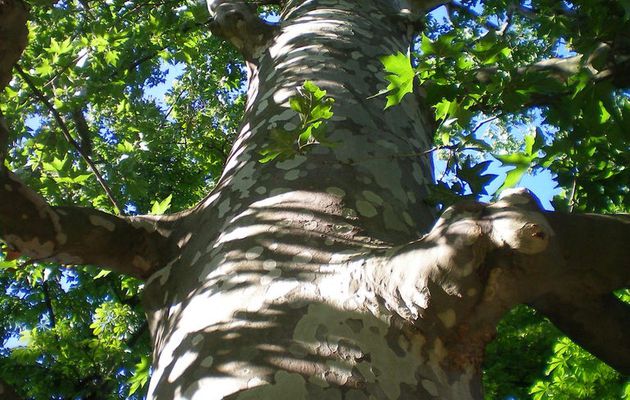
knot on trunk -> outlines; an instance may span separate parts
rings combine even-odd
[[[244,1],[230,0],[208,0],[207,4],[210,15],[213,19],[210,25],[211,32],[227,40],[242,53],[246,60],[250,62],[255,62],[262,54],[272,39],[277,28],[275,25],[269,24],[259,18],[255,5]]]
[[[536,197],[526,189],[519,188],[505,191],[496,203],[489,204],[473,201],[467,201],[456,204],[448,208],[442,215],[432,230],[430,236],[438,235],[444,238],[443,242],[458,249],[478,243],[483,236],[487,239],[485,243],[491,248],[507,248],[523,254],[535,254],[544,251],[549,244],[553,231],[541,212],[542,210]]]

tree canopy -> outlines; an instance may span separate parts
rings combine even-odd
[[[56,205],[82,205],[124,215],[173,213],[191,207],[206,195],[220,175],[243,112],[246,66],[240,54],[215,35],[205,5],[193,0],[34,1],[30,1],[28,45],[13,70],[11,80],[0,95],[0,111],[7,121],[9,149],[3,161],[22,181]],[[505,0],[465,0],[446,2],[418,22],[417,41],[410,54],[395,53],[381,59],[388,78],[380,94],[384,107],[395,107],[402,97],[417,95],[430,106],[436,130],[435,147],[428,152],[445,162],[444,170],[437,174],[431,201],[443,207],[464,198],[495,195],[488,192],[497,164],[511,168],[499,190],[516,186],[526,172],[552,171],[561,189],[553,207],[571,212],[624,213],[630,209],[630,35],[630,2],[626,0],[527,1]],[[132,277],[100,271],[91,265],[72,268],[26,258],[6,248],[0,256],[0,339],[0,377],[28,398],[143,398],[149,371],[149,338],[140,300],[143,283]],[[488,398],[548,399],[630,398],[630,383],[626,378],[574,344],[534,311],[523,305],[506,316],[487,355],[484,379]],[[327,118],[326,99],[312,86],[305,95],[322,102],[319,119]],[[259,13],[274,21],[276,2],[259,1]],[[300,150],[290,146],[267,156]],[[616,294],[630,303],[628,290]],[[405,154],[400,157],[423,157],[427,154]]]

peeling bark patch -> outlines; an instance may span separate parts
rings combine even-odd
[[[435,383],[429,380],[425,379],[424,378],[421,382],[421,383],[424,389],[432,396],[436,396],[438,395],[438,391],[437,387]]]
[[[456,321],[456,314],[454,310],[453,309],[450,309],[438,314],[438,317],[446,328],[451,328],[455,325]]]
[[[5,238],[6,242],[10,244],[17,249],[23,254],[33,258],[47,258],[51,256],[55,246],[52,241],[40,242],[39,238],[35,237],[30,240],[23,240],[15,235],[6,235]]]
[[[191,265],[195,265],[200,258],[201,258],[202,254],[201,252],[197,251],[191,262]]]
[[[225,215],[230,209],[230,199],[228,198],[219,204],[218,211],[218,216],[219,218],[223,218]]]
[[[148,271],[151,267],[151,265],[147,260],[137,255],[132,259],[132,264],[136,267],[144,271]]]
[[[411,227],[415,226],[415,224],[413,220],[409,214],[406,211],[402,213],[404,221],[408,224],[406,225],[413,226]]]
[[[336,363],[326,363],[331,367],[337,366],[334,381],[336,385],[356,378],[355,373],[359,372],[362,380],[376,384],[367,386],[374,397],[392,399],[398,399],[401,394],[401,384],[405,383],[415,387],[419,384],[416,373],[423,360],[415,354],[398,355],[392,348],[395,344],[390,343],[384,334],[389,328],[385,323],[371,316],[361,316],[355,312],[346,312],[339,310],[332,312],[328,306],[320,304],[310,304],[307,312],[295,327],[293,336],[299,343],[308,344],[309,352],[335,352],[344,358]],[[371,358],[369,362],[360,361],[367,355]],[[326,376],[327,381],[334,378]]]
[[[77,265],[85,263],[83,259],[77,256],[74,256],[64,252],[63,252],[56,255],[55,258],[64,264],[73,264]]]
[[[56,240],[58,244],[63,245],[67,242],[67,236],[65,233],[61,232],[60,232],[56,234]]]
[[[103,218],[99,216],[94,215],[90,215],[89,218],[90,223],[95,226],[101,227],[105,229],[110,232],[113,232],[115,229],[115,225],[114,223]]]
[[[378,213],[376,209],[372,204],[367,201],[361,200],[357,200],[356,203],[356,208],[359,214],[363,215],[362,216],[370,218],[376,216]]]
[[[245,254],[245,258],[248,260],[254,260],[260,257],[264,250],[262,246],[257,246],[250,248]]]
[[[343,189],[336,187],[328,187],[327,189],[326,187],[326,192],[334,196],[336,196],[342,198],[346,195],[346,193]]]
[[[293,257],[293,261],[297,263],[302,264],[307,263],[311,261],[313,257],[311,253],[309,252],[301,252],[299,253]]]
[[[203,335],[199,334],[193,338],[191,342],[193,346],[196,346],[204,340],[204,339]]]
[[[201,361],[200,366],[206,368],[212,367],[214,360],[213,356],[207,356]]]
[[[295,170],[291,170],[287,172],[284,176],[284,179],[288,181],[293,181],[299,178],[300,174],[300,170],[296,169]]]
[[[362,193],[366,200],[370,202],[378,205],[382,205],[384,201],[383,201],[382,197],[381,197],[375,193],[369,190],[364,190]]]
[[[265,260],[262,265],[264,269],[269,271],[275,269],[277,266],[277,262],[274,260]]]

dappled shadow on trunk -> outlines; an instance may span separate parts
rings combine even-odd
[[[436,379],[435,371],[419,369],[420,360],[428,358],[422,347],[424,340],[420,334],[404,333],[372,316],[361,313],[344,311],[321,303],[297,303],[269,307],[263,312],[238,312],[229,323],[213,325],[202,330],[188,333],[173,352],[172,362],[164,368],[154,395],[160,399],[195,396],[202,398],[216,398],[235,392],[230,399],[246,392],[245,398],[276,398],[281,399],[306,398],[317,399],[338,397],[364,399],[370,397],[407,399],[430,398],[433,387],[430,383]]]

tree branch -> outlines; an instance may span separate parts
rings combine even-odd
[[[169,231],[164,231],[158,217],[119,217],[92,209],[77,207],[55,207],[48,205],[42,197],[21,183],[15,175],[4,168],[0,171],[0,238],[12,248],[23,255],[45,261],[52,261],[64,264],[94,264],[121,273],[145,279],[156,269],[163,266],[174,253],[176,246],[168,240]]]
[[[545,214],[556,235],[563,259],[567,266],[567,273],[574,277],[579,278],[583,285],[582,289],[588,288],[589,293],[600,295],[606,294],[614,290],[630,286],[630,247],[627,242],[630,237],[630,217],[626,215],[565,214],[557,212],[551,212]],[[562,283],[563,291],[572,291],[576,289],[572,280]],[[583,296],[578,289],[576,295]]]
[[[28,37],[27,20],[28,15],[27,8],[21,0],[0,0],[0,92],[9,83],[12,77],[12,68],[18,60],[26,46]]]
[[[18,73],[53,116],[60,128],[64,137],[69,144],[71,144],[84,160],[105,192],[108,198],[117,212],[122,213],[123,209],[116,199],[104,178],[86,151],[72,136],[68,127],[58,111],[54,107],[43,93],[39,90],[31,79],[29,75],[24,72],[17,64],[15,67]]]
[[[515,72],[516,77],[531,73],[538,73],[554,79],[561,83],[565,83],[574,75],[582,69],[586,69],[591,75],[591,79],[595,82],[606,80],[612,80],[615,85],[620,88],[624,88],[628,83],[627,75],[630,71],[630,54],[613,54],[609,45],[601,43],[594,51],[587,56],[581,54],[566,58],[551,58],[540,61],[531,65],[517,68]],[[497,72],[497,67],[491,67],[478,70],[475,76],[480,83],[489,83],[493,74]],[[595,68],[594,65],[604,65],[604,67],[599,69]]]
[[[46,279],[44,278],[41,283],[41,286],[47,311],[49,318],[49,328],[55,328],[56,324],[56,315],[53,307],[52,300],[48,283]]]
[[[514,71],[516,77],[522,76],[528,73],[539,73],[555,79],[564,84],[568,79],[579,71],[582,65],[582,54],[568,58],[552,58],[541,61],[531,65],[518,68]],[[490,83],[494,74],[498,72],[498,67],[490,67],[477,70],[474,76],[478,82],[484,84]],[[594,75],[598,71],[592,71]]]
[[[556,295],[549,295],[538,299],[531,304],[536,309],[551,320],[554,324],[573,340],[597,357],[623,374],[630,375],[630,305],[622,302],[611,294],[607,294],[595,297],[590,296],[588,291],[581,291],[567,299]]]
[[[227,40],[239,50],[243,55],[246,61],[251,62],[255,64],[257,59],[261,56],[279,27],[267,23],[258,17],[255,5],[242,0],[209,0],[207,3],[210,14],[213,19],[209,26],[212,33]]]
[[[523,189],[503,192],[501,199],[495,203],[463,202],[447,209],[429,233],[419,240],[375,255],[361,265],[357,265],[350,280],[366,282],[366,293],[374,293],[376,304],[366,304],[368,308],[384,307],[409,324],[415,325],[426,334],[444,338],[452,362],[458,365],[472,362],[479,367],[485,345],[493,337],[497,323],[508,310],[518,304],[532,304],[559,326],[567,335],[622,372],[630,372],[630,308],[610,295],[612,291],[630,285],[630,216],[573,215],[543,212],[537,199]]]
[[[446,4],[447,10],[453,9],[466,14],[475,19],[480,20],[484,17],[471,8],[467,7],[460,3],[455,1],[452,1]],[[487,30],[491,31],[502,32],[502,27],[486,19],[487,20],[480,21],[480,24],[484,26]]]
[[[0,378],[0,397],[4,400],[22,400],[22,397],[19,396],[10,385]]]

